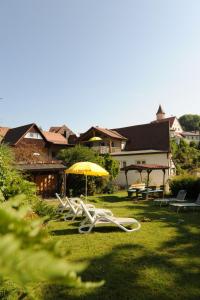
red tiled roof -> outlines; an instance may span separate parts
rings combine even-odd
[[[110,137],[122,140],[126,140],[126,138],[117,132],[117,131],[105,128],[101,128],[97,126],[93,128],[97,129],[96,130],[101,132],[107,135],[107,136],[111,136]]]
[[[69,128],[65,125],[61,125],[63,126],[54,126],[50,127],[49,132],[60,133],[62,134],[62,131],[66,131],[67,132],[67,136],[74,135],[75,133]]]
[[[186,136],[199,136],[200,134],[199,132],[195,132],[193,131],[189,132],[183,131],[185,132],[181,132],[181,135],[185,137]]]
[[[44,131],[43,130],[43,135],[44,135],[47,141],[55,144],[67,145],[68,143],[65,137],[64,138],[61,134],[52,132]]]
[[[118,132],[118,133],[126,137],[127,139],[126,145],[124,150],[126,151],[149,150],[159,150],[169,152],[170,150],[170,141],[169,126],[169,122],[155,122],[157,123],[152,123],[127,127],[114,129]]]
[[[6,127],[0,127],[0,137],[4,137],[10,128]]]
[[[91,127],[89,130],[82,134],[81,135],[78,140],[80,141],[84,141],[89,139],[91,136],[91,131],[95,131],[98,136],[98,132],[101,136],[102,135],[113,138],[114,139],[122,140],[126,140],[126,137],[123,136],[119,133],[117,131],[105,128],[100,128],[102,127],[94,126],[96,127]]]

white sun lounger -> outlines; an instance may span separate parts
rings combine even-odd
[[[192,203],[193,202],[189,203],[191,202],[179,203],[170,203],[170,206],[178,208],[177,209],[177,214],[181,208],[191,208],[195,209],[196,208],[200,208],[200,192],[199,194],[196,201]]]
[[[66,209],[69,209],[69,206],[67,201],[66,200],[64,201],[57,192],[56,194],[55,192],[56,197],[59,201],[59,204],[57,208],[57,212],[60,213],[64,213],[62,212]]]
[[[162,204],[166,204],[166,205],[172,202],[185,202],[185,198],[187,193],[185,190],[179,190],[179,191],[176,198],[162,198],[153,200],[154,204],[160,204],[160,207]]]
[[[78,229],[79,233],[90,233],[93,228],[97,225],[101,225],[112,224],[116,225],[123,230],[127,232],[131,232],[139,230],[141,226],[139,222],[135,219],[131,218],[117,218],[113,216],[110,216],[106,214],[99,214],[98,211],[89,211],[86,206],[81,200],[80,203],[84,212],[86,217],[81,223]],[[132,225],[133,224],[137,225],[137,227],[131,229],[124,227],[127,226]]]
[[[85,214],[81,204],[83,201],[79,198],[67,198],[66,196],[66,200],[70,208],[69,210],[64,216],[65,221],[70,220],[75,220],[75,218],[81,216],[85,216]],[[113,214],[110,210],[106,209],[97,208],[93,205],[91,204],[84,204],[87,210],[93,213],[96,212],[102,215],[107,215],[112,216]]]

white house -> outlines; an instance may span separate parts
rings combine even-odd
[[[120,162],[121,168],[133,164],[140,164],[157,165],[168,166],[169,168],[166,173],[165,178],[165,183],[167,183],[168,179],[175,174],[175,167],[173,163],[171,154],[170,149],[170,143],[169,122],[156,122],[152,123],[115,129],[113,129],[123,136],[127,138],[127,141],[124,150],[122,151],[111,153],[114,158]],[[136,183],[141,181],[145,181],[147,175],[144,170],[141,175],[138,171],[129,171],[128,174],[128,184]],[[163,185],[163,175],[162,170],[158,170],[151,172],[149,185]],[[120,172],[116,179],[117,184],[123,187],[126,186],[126,180],[124,171],[120,171]]]

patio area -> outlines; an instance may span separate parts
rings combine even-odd
[[[98,207],[111,209],[116,216],[125,217],[133,217],[140,221],[142,226],[138,232],[128,233],[123,232],[117,227],[112,226],[100,227],[95,228],[92,233],[84,235],[78,234],[78,221],[70,222],[66,222],[62,220],[56,221],[51,221],[49,225],[49,230],[52,235],[53,239],[61,241],[61,249],[69,251],[65,258],[71,262],[76,261],[88,262],[88,266],[81,275],[82,279],[86,281],[96,281],[105,280],[105,284],[102,287],[94,289],[67,289],[61,286],[54,285],[49,286],[44,289],[45,299],[74,299],[93,300],[100,299],[106,300],[159,299],[199,299],[200,295],[200,289],[199,285],[200,277],[199,264],[200,266],[199,245],[200,223],[199,212],[185,212],[178,214],[166,207],[153,206],[152,201],[146,201],[134,202],[127,198],[127,192],[120,192],[112,195],[105,195],[89,197],[88,201]]]

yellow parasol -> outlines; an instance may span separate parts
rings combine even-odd
[[[66,174],[81,174],[86,176],[86,184],[85,189],[86,199],[87,197],[87,176],[109,176],[109,173],[103,168],[97,164],[90,162],[80,162],[73,164],[71,167],[66,170],[65,171]]]
[[[87,141],[93,142],[100,141],[102,140],[102,138],[95,136],[91,138]]]

